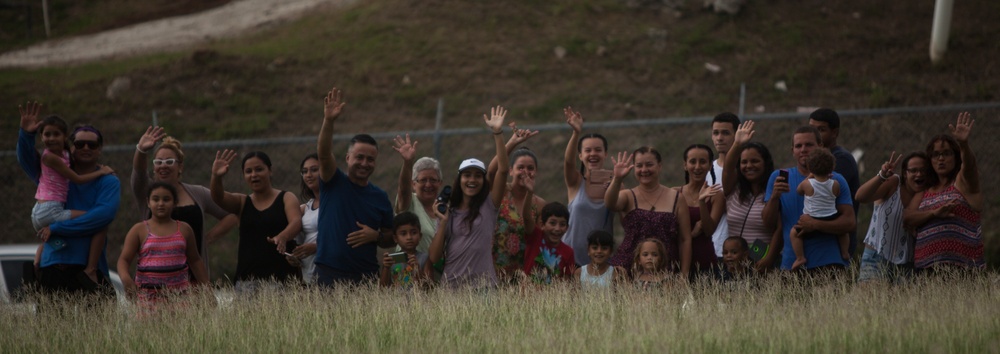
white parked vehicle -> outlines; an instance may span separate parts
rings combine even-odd
[[[2,276],[0,280],[0,303],[8,304],[22,301],[22,297],[26,289],[24,283],[35,281],[34,259],[38,244],[15,244],[11,245],[0,245],[0,272]],[[119,302],[127,302],[120,278],[116,272],[110,271],[110,280],[114,286]]]

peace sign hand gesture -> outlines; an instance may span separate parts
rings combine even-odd
[[[616,160],[614,156],[612,156],[612,161],[614,165],[613,169],[614,177],[618,179],[622,179],[627,176],[630,171],[634,168],[634,164],[632,162],[633,157],[631,153],[623,152],[619,152]]]
[[[894,173],[897,164],[902,156],[903,155],[896,155],[894,150],[890,156],[889,160],[882,164],[879,173],[880,177],[886,178],[891,177]]]
[[[404,161],[408,162],[412,161],[415,157],[416,153],[416,147],[419,141],[412,141],[412,144],[410,138],[408,134],[405,134],[405,139],[397,135],[394,139],[394,144],[393,149],[398,152]]]
[[[963,112],[959,114],[956,124],[948,124],[951,131],[951,134],[958,142],[965,143],[968,141],[969,136],[971,132],[974,121],[970,116],[971,116],[969,112]]]
[[[225,175],[228,171],[230,165],[235,159],[237,155],[235,151],[226,149],[222,151],[217,151],[216,158],[213,163],[212,171],[213,175],[217,177],[221,177]]]

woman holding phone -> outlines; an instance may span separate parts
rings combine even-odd
[[[591,263],[588,251],[587,236],[595,230],[602,230],[613,234],[614,214],[605,206],[604,193],[611,180],[612,172],[604,169],[604,163],[607,156],[608,143],[605,137],[597,133],[582,134],[584,119],[579,112],[567,106],[564,110],[566,122],[572,129],[572,134],[567,144],[564,157],[564,175],[567,189],[568,207],[571,216],[567,230],[561,241],[573,248],[575,261],[578,267]],[[578,160],[581,164],[578,168],[576,164]]]

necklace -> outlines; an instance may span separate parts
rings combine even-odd
[[[662,187],[658,185],[657,188],[659,192],[654,202],[653,203],[649,203],[649,201],[646,197],[646,192],[641,189],[640,187],[636,187],[636,189],[640,190],[640,195],[644,197],[643,198],[645,202],[651,205],[650,211],[655,211],[655,204],[659,201],[662,196],[663,192],[663,188]],[[638,210],[638,205],[636,207]]]

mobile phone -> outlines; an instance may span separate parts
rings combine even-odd
[[[753,261],[758,262],[766,256],[769,246],[763,241],[758,239],[753,242],[750,246],[749,256]]]
[[[403,263],[407,263],[408,259],[408,255],[404,252],[396,252],[398,253],[393,253],[389,255],[392,259],[394,264]]]
[[[608,183],[613,179],[613,170],[595,169],[590,171],[590,177],[584,187],[587,194],[591,199],[603,199]]]
[[[779,171],[779,176],[783,178],[785,182],[788,182],[789,178],[789,174],[788,170],[782,169],[780,170]]]

